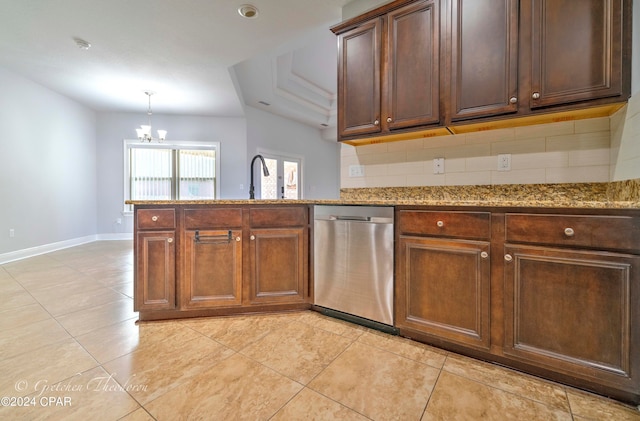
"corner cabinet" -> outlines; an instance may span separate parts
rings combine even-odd
[[[302,309],[310,308],[309,263],[309,206],[303,205],[181,205],[168,209],[146,205],[136,207],[135,213],[136,227],[134,241],[136,267],[135,274],[135,310],[139,311],[141,320],[149,320],[231,314],[247,312]]]
[[[396,326],[403,336],[504,365],[636,404],[640,402],[640,213],[636,210],[612,210],[513,208],[449,208],[404,206],[396,208],[396,261],[395,302]]]
[[[440,122],[439,99],[439,53],[440,31],[439,1],[422,0],[397,9],[363,23],[339,35],[338,76],[338,132],[340,137],[350,137],[369,134],[389,133],[397,129],[435,124]]]
[[[395,0],[330,28],[338,37],[338,139],[355,144],[371,139],[377,141],[411,138],[412,133],[425,137],[464,131],[463,124],[485,122],[583,109],[588,107],[627,102],[631,91],[631,0]]]
[[[134,260],[136,264],[134,275],[135,290],[134,311],[172,310],[176,308],[176,215],[174,209],[137,209],[135,213],[135,235]]]

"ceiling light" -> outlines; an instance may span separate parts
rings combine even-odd
[[[165,140],[167,132],[166,130],[157,130],[158,135],[157,139],[153,138],[151,132],[151,118],[152,114],[151,105],[151,96],[156,92],[150,91],[143,92],[148,96],[148,112],[147,110],[148,118],[148,125],[143,125],[139,128],[135,129],[137,133],[138,139],[144,142],[150,142],[156,140],[159,142],[161,142]]]
[[[258,13],[259,13],[258,9],[254,6],[250,4],[243,4],[245,5],[241,5],[238,9],[238,12],[242,17],[250,19],[254,19],[258,17]]]
[[[91,43],[85,40],[80,38],[74,37],[73,39],[76,44],[80,49],[87,50],[91,47]]]

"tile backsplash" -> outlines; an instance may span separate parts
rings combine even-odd
[[[640,134],[634,133],[635,128],[640,127],[639,95],[635,95],[626,106],[612,116],[453,135],[360,146],[356,147],[345,144],[341,145],[341,188],[439,186],[470,185],[532,184],[603,182],[636,178],[640,177],[633,160],[640,161]],[[498,157],[501,153],[510,155],[510,171],[498,171]],[[444,173],[435,175],[433,163],[434,158],[444,158]],[[617,167],[618,161],[627,162],[623,176],[616,176],[623,170]]]

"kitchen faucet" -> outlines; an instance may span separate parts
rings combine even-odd
[[[250,171],[251,176],[250,181],[249,195],[250,195],[249,199],[255,199],[254,190],[254,163],[257,158],[259,158],[261,162],[264,176],[267,177],[269,176],[269,172],[263,157],[263,156],[259,154],[255,156],[254,156],[251,162]]]

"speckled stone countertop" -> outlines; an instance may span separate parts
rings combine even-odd
[[[341,189],[341,199],[303,200],[251,200],[247,199],[180,201],[126,201],[127,204],[140,205],[211,204],[219,205],[230,204],[284,204],[365,205],[405,205],[513,207],[629,209],[640,209],[640,179],[607,183],[546,184],[516,185],[443,186],[364,188]]]

